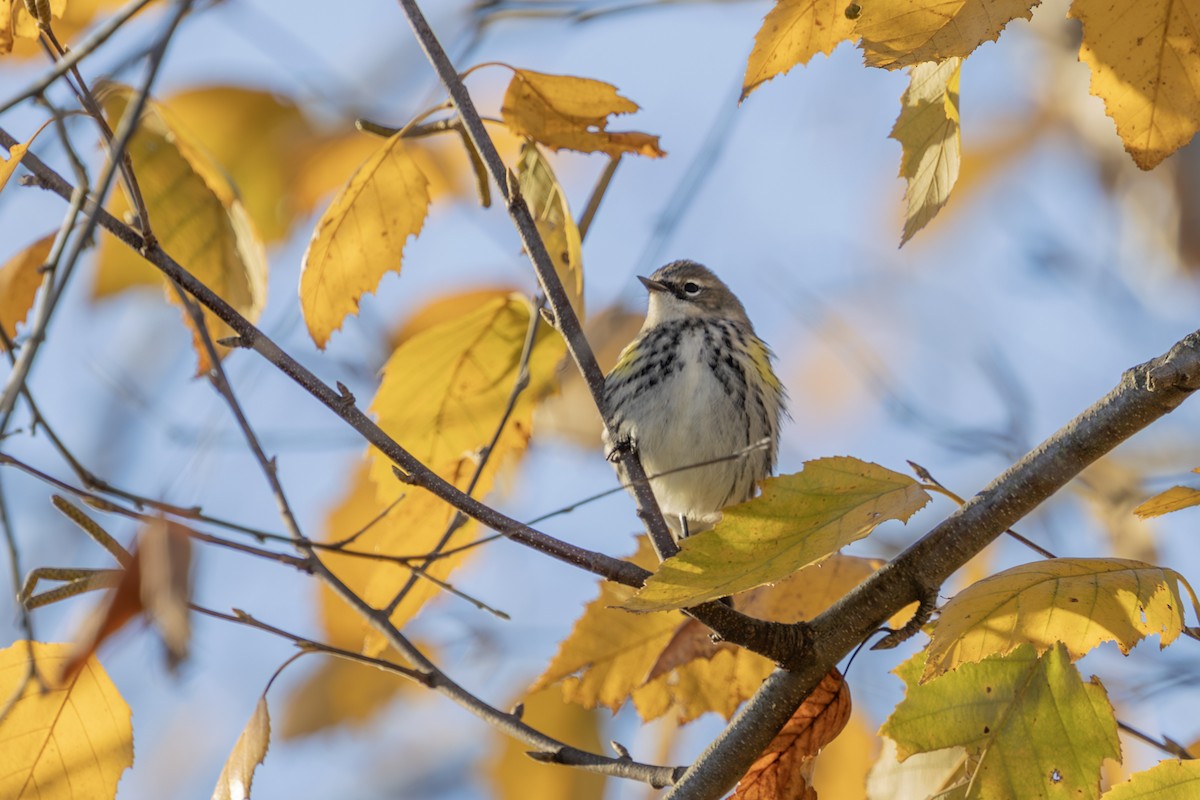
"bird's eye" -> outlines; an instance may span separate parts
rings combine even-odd
[[[683,289],[684,293],[692,297],[696,296],[701,292],[701,288],[697,283],[689,281],[683,285]]]

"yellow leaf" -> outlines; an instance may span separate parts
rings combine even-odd
[[[0,746],[4,765],[0,772],[0,797],[16,800],[38,800],[51,797],[66,800],[98,800],[115,797],[120,776],[133,762],[131,711],[97,660],[90,657],[75,677],[64,683],[57,681],[64,664],[71,656],[73,645],[32,642],[36,668],[50,688],[44,693],[35,680],[26,684],[16,703],[0,723]],[[29,651],[27,642],[18,642],[0,652],[0,696],[9,697],[20,688],[28,666]]]
[[[560,798],[574,800],[600,800],[604,794],[605,777],[595,773],[536,762],[528,756],[529,745],[498,732],[492,734],[494,755],[486,769],[492,796],[498,800],[523,800]],[[565,743],[590,752],[601,752],[600,721],[596,713],[562,701],[558,691],[542,690],[521,698],[524,705],[524,719],[528,724]]]
[[[279,733],[284,740],[304,737],[337,726],[359,728],[384,710],[396,695],[411,688],[412,683],[400,675],[347,659],[328,657],[322,659],[317,669],[291,692],[284,707],[284,716]],[[406,704],[426,694],[408,691]],[[390,661],[404,663],[393,650],[385,656]]]
[[[569,149],[584,152],[603,152],[611,156],[629,153],[659,158],[667,153],[659,147],[658,137],[638,132],[611,132],[607,130],[608,116],[637,112],[638,105],[618,94],[614,85],[590,79],[514,69],[514,76],[507,89],[501,109],[502,120],[517,134],[526,136],[554,150]]]
[[[24,321],[34,302],[43,277],[39,272],[51,250],[56,234],[52,233],[28,246],[0,267],[0,327],[10,339],[15,338],[15,325]],[[0,352],[4,349],[0,342]]]
[[[197,278],[252,322],[257,320],[266,301],[267,267],[264,249],[234,189],[219,166],[161,106],[151,100],[146,108],[128,149],[148,209],[151,226],[163,249]],[[116,129],[134,93],[129,87],[107,83],[99,93],[111,126]],[[233,331],[211,312],[204,310],[207,327],[214,340],[233,335]],[[198,338],[195,343],[199,359],[198,373],[209,369],[207,352]],[[169,284],[166,288],[168,300],[178,305],[176,293]],[[191,326],[190,317],[184,312],[185,321]]]
[[[264,695],[259,700],[254,711],[234,746],[230,755],[226,762],[212,796],[212,800],[248,800],[255,771],[258,765],[262,763],[266,756],[270,737],[270,724],[268,706]]]
[[[929,222],[947,202],[958,176],[961,162],[961,139],[959,117],[959,84],[961,72],[961,59],[953,58],[939,64],[931,63],[919,64],[910,71],[910,84],[902,98],[902,108],[890,136],[900,142],[903,148],[900,176],[906,179],[906,219],[901,241],[901,246]]]
[[[481,450],[493,442],[517,380],[534,310],[523,296],[511,295],[491,300],[468,314],[421,331],[400,345],[385,365],[379,390],[370,405],[382,428],[418,459],[464,491],[471,485]],[[523,454],[530,438],[532,410],[538,400],[553,389],[557,365],[565,353],[565,345],[555,331],[540,323],[528,359],[529,383],[518,397],[472,492],[479,497],[486,496],[497,474]],[[425,491],[412,491],[360,544],[383,553],[421,555],[437,547],[455,513],[448,505]],[[365,596],[370,603],[386,605],[409,577],[409,571],[395,564],[378,564],[371,570]],[[382,502],[390,502],[401,487],[395,477],[390,460],[377,450],[370,451],[370,474]],[[399,626],[440,590],[431,582],[419,579],[411,592],[395,610],[393,619]],[[442,580],[471,550],[438,560],[429,566],[429,573]],[[455,547],[475,537],[475,525],[467,524],[455,531],[446,546]],[[383,642],[373,637],[377,649]]]
[[[303,260],[300,282],[301,306],[310,335],[322,350],[335,330],[340,328],[347,316],[356,312],[361,295],[375,290],[386,271],[400,271],[403,249],[408,239],[420,233],[427,215],[430,199],[427,179],[398,134],[390,138],[364,163],[335,197],[317,225]]]
[[[8,158],[0,161],[0,191],[4,188],[23,158],[29,147],[29,143],[19,143],[12,146],[8,153]]]
[[[1107,114],[1114,120],[1119,137],[1137,165],[1144,170],[1151,169],[1191,139],[1200,126],[1200,90],[1194,78],[1200,70],[1200,0],[1076,0],[1068,13],[1082,22],[1083,30],[1080,58],[1092,70],[1091,93],[1103,99]]]
[[[92,298],[100,299],[132,289],[146,287],[161,287],[164,279],[161,272],[124,243],[111,236],[100,236],[97,249],[97,263],[92,286]],[[117,218],[132,222],[129,203],[123,192],[113,192],[106,209]]]
[[[883,738],[879,758],[871,768],[867,778],[867,797],[871,800],[889,800],[893,798],[925,798],[941,800],[957,800],[964,795],[948,795],[950,789],[965,786],[968,761],[965,749],[961,747],[950,747],[927,752],[910,754],[901,762],[898,758],[898,749],[894,740]]]
[[[1103,795],[1104,800],[1192,800],[1200,791],[1200,761],[1192,760],[1183,761],[1177,760],[1160,761],[1156,766],[1133,775],[1126,781],[1114,786]]]
[[[928,496],[912,478],[854,458],[836,457],[807,462],[803,472],[764,480],[760,497],[725,509],[723,519],[713,528],[682,540],[680,553],[664,561],[635,596],[620,605],[628,610],[649,611],[686,607],[780,580],[808,565],[822,561],[842,547],[869,534],[878,524],[889,519],[906,520],[928,501]]]
[[[842,42],[855,38],[855,21],[846,16],[847,0],[777,0],[776,4],[764,19],[762,26],[756,35],[753,49],[749,57],[743,83],[742,100],[763,83],[790,70],[793,66],[805,64],[818,53],[828,55]]]
[[[565,195],[551,167],[535,145],[527,143],[521,149],[516,170],[520,190],[534,218],[536,225],[554,265],[555,270],[567,293],[578,317],[584,319],[583,291],[582,242],[580,234],[569,209]]]
[[[985,41],[995,41],[1005,26],[1016,18],[1029,19],[1040,0],[873,0],[863,5],[857,28],[867,65],[892,69],[952,58],[966,57]]]
[[[1184,610],[1177,583],[1184,579],[1172,570],[1125,559],[1049,559],[1012,568],[979,582],[962,591],[943,607],[933,631],[926,668],[921,681],[930,680],[965,663],[977,662],[990,656],[1007,654],[1025,643],[1032,644],[1037,653],[1043,653],[1061,642],[1074,660],[1103,642],[1114,640],[1125,654],[1146,635],[1160,634],[1160,649],[1177,639],[1184,623]]]
[[[671,672],[645,682],[633,691],[632,698],[635,706],[642,718],[647,721],[657,718],[673,710],[680,724],[692,721],[707,712],[718,713],[727,720],[731,718],[741,704],[761,687],[762,683],[775,667],[768,659],[748,651],[732,648],[721,648],[710,658],[697,658]]]
[[[600,596],[588,605],[551,662],[531,689],[537,691],[558,682],[563,682],[563,696],[566,701],[580,704],[587,708],[606,707],[615,713],[644,681],[650,669],[685,618],[681,612],[672,611],[658,614],[632,615],[613,607],[627,600],[633,593],[632,588],[610,582],[600,582]],[[640,537],[638,551],[629,560],[648,568],[657,560],[647,539]],[[651,717],[665,713],[670,701],[662,689],[658,689],[660,704],[648,695],[643,697],[643,705],[662,708]]]
[[[1200,491],[1189,487],[1181,486],[1174,486],[1142,503],[1133,510],[1134,514],[1141,518],[1149,518],[1159,516],[1193,506],[1200,505]]]
[[[38,20],[29,11],[24,0],[14,0],[12,17],[13,23],[13,29],[16,36],[26,39],[37,39],[39,35]],[[48,5],[52,19],[62,19],[67,6],[67,0],[49,0]]]
[[[97,14],[124,6],[127,0],[72,0],[68,3],[64,0],[51,0],[52,22],[53,31],[60,42],[67,44],[92,23]],[[45,51],[37,43],[36,25],[24,8],[24,0],[12,0],[12,21],[21,24],[21,38],[9,46],[15,58],[45,57]],[[0,0],[0,10],[7,11],[11,0]],[[0,28],[0,45],[3,43],[3,28]],[[0,26],[4,21],[4,14],[0,12]],[[0,55],[9,52],[0,46]]]
[[[819,797],[836,798],[840,800],[866,800],[866,779],[878,756],[880,741],[874,734],[874,727],[858,712],[853,712],[847,725],[832,743],[825,746],[817,758],[811,784]],[[896,798],[913,796],[896,793],[889,796]]]
[[[482,306],[494,300],[509,297],[520,290],[514,287],[496,286],[452,292],[435,297],[402,321],[400,325],[391,333],[390,340],[393,350],[408,339],[431,327],[460,318],[473,312]]]
[[[238,86],[215,85],[188,89],[163,101],[183,127],[219,163],[238,190],[238,196],[260,235],[269,243],[285,238],[301,210],[297,205],[291,189],[296,158],[315,136],[315,132],[299,108],[291,101],[269,92]]]

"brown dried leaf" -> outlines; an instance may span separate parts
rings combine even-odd
[[[815,800],[817,796],[809,784],[814,760],[821,749],[835,738],[845,726],[850,716],[851,704],[849,688],[841,674],[834,668],[801,705],[768,747],[742,778],[733,795],[734,800],[777,800],[781,798],[799,798]]]

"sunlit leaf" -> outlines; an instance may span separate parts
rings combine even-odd
[[[1005,26],[1016,18],[1028,19],[1041,0],[872,0],[863,4],[856,30],[860,37],[867,65],[892,69],[952,58],[966,57],[985,41],[995,41]]]
[[[1200,760],[1166,760],[1147,770],[1134,774],[1125,782],[1114,786],[1103,795],[1103,800],[1193,800],[1200,792]]]
[[[963,747],[951,747],[923,753],[910,754],[902,761],[898,760],[897,747],[894,741],[884,738],[880,755],[867,776],[867,796],[869,800],[889,800],[912,797],[944,799],[944,793],[954,787],[965,787],[969,760]]]
[[[811,788],[812,770],[816,756],[824,746],[834,740],[850,718],[851,702],[849,688],[841,674],[835,668],[817,685],[742,778],[732,796],[733,800],[773,800],[786,797],[816,797]]]
[[[725,509],[723,518],[714,528],[682,540],[680,553],[664,561],[639,592],[620,605],[630,610],[647,611],[686,607],[780,580],[806,566],[821,561],[849,543],[867,535],[879,524],[890,519],[906,520],[928,501],[928,496],[912,478],[857,459],[838,457],[807,462],[803,472],[764,480],[761,497]]]
[[[374,291],[387,271],[400,271],[403,250],[409,238],[418,234],[423,227],[430,201],[427,179],[401,137],[397,134],[387,140],[358,170],[333,200],[318,223],[303,259],[300,283],[300,303],[310,335],[318,346],[324,348],[333,332],[340,328],[346,317],[357,312],[360,298],[365,293]]]
[[[866,780],[870,770],[877,761],[881,739],[875,735],[875,726],[862,712],[852,713],[846,726],[834,740],[823,748],[820,756],[816,760],[810,784],[818,797],[833,798],[840,800],[866,800]],[[907,796],[896,793],[895,798]]]
[[[554,150],[569,149],[584,152],[602,152],[612,156],[628,153],[656,157],[666,155],[658,143],[658,137],[638,132],[612,132],[607,130],[609,116],[632,113],[638,110],[638,105],[618,94],[616,87],[610,84],[586,78],[541,73],[528,70],[513,69],[514,75],[507,89],[501,110],[502,119],[515,133],[526,136]]]
[[[486,768],[492,796],[498,800],[530,800],[534,798],[560,798],[574,800],[600,800],[604,795],[605,778],[599,774],[540,763],[528,757],[529,745],[497,731],[491,734],[495,755]],[[524,706],[523,721],[560,741],[589,752],[603,752],[598,713],[563,701],[559,692],[552,689],[545,689],[520,698]]]
[[[1125,559],[1047,559],[1009,569],[968,587],[943,606],[934,627],[923,682],[964,664],[1011,652],[1022,644],[1032,644],[1039,655],[1061,642],[1074,660],[1106,641],[1115,641],[1125,654],[1144,637],[1157,632],[1162,648],[1178,638],[1184,624],[1184,606],[1177,583],[1183,579],[1172,570]]]
[[[7,159],[0,159],[0,190],[3,190],[9,180],[22,160],[29,147],[29,143],[19,143],[13,145],[8,151]]]
[[[12,14],[13,30],[16,36],[25,39],[37,39],[39,35],[38,19],[30,12],[24,0],[15,0],[12,4]],[[61,19],[68,5],[67,0],[43,0],[50,10],[51,24],[54,25],[53,20]]]
[[[1200,505],[1200,490],[1183,486],[1174,486],[1138,505],[1132,512],[1140,518],[1149,518]]]
[[[779,0],[766,16],[755,38],[755,44],[749,57],[743,83],[742,100],[763,83],[790,70],[793,66],[805,64],[818,53],[828,55],[842,42],[855,38],[855,21],[849,18],[845,12],[848,0]]]
[[[566,291],[577,316],[584,318],[583,294],[582,243],[581,236],[569,209],[565,195],[551,167],[535,145],[526,144],[521,150],[516,169],[520,190],[534,218],[536,225],[554,265],[556,272]]]
[[[283,719],[278,732],[283,739],[296,739],[336,727],[359,729],[386,710],[394,697],[404,692],[406,705],[428,695],[410,691],[413,684],[403,676],[347,659],[330,657],[321,659],[316,669],[291,692],[283,708]],[[398,663],[404,662],[394,651],[384,654],[385,659]],[[351,647],[361,646],[362,635],[358,635],[359,643]]]
[[[264,248],[232,185],[218,164],[180,125],[167,110],[149,101],[128,149],[148,209],[151,226],[163,249],[197,278],[252,322],[257,320],[266,302],[267,266]],[[99,93],[111,126],[116,128],[134,94],[131,88],[107,83]],[[233,335],[233,331],[210,311],[204,310],[206,325],[214,340]],[[209,369],[207,351],[198,338],[195,343],[201,373]],[[179,303],[177,294],[169,284],[166,289],[169,301]],[[190,315],[184,313],[185,322],[191,327]]]
[[[961,163],[961,137],[959,119],[959,84],[961,72],[961,59],[953,58],[941,63],[928,63],[915,65],[910,72],[910,83],[901,100],[902,108],[890,136],[900,142],[903,148],[900,176],[906,180],[906,216],[901,245],[905,243],[931,220],[946,203],[957,180]]]
[[[1079,57],[1091,69],[1091,93],[1103,99],[1107,114],[1114,120],[1120,139],[1138,167],[1149,170],[1192,139],[1200,125],[1200,87],[1194,78],[1200,70],[1200,4],[1193,0],[1074,0],[1069,13],[1084,25]]]
[[[36,294],[43,280],[40,270],[50,253],[56,234],[51,233],[28,246],[0,267],[0,327],[10,339],[14,339],[16,325],[25,320],[36,298]],[[5,348],[0,341],[0,352]]]
[[[1039,658],[1027,644],[1007,655],[967,665],[921,685],[919,681],[923,668],[923,654],[917,654],[895,670],[907,686],[906,695],[879,731],[897,743],[899,757],[951,747],[964,747],[971,759],[970,788],[964,797],[994,800],[1021,800],[1032,797],[1057,797],[1099,798],[1100,770],[1104,758],[1119,759],[1120,749],[1115,718],[1103,687],[1095,680],[1084,683],[1063,645],[1056,645]]]
[[[265,694],[259,700],[251,716],[228,757],[212,796],[212,800],[248,800],[255,771],[266,757],[270,738],[270,720]]]
[[[70,657],[73,645],[32,642],[36,668],[49,687],[44,693],[36,680],[26,683],[17,702],[0,723],[0,752],[4,753],[0,773],[0,797],[16,800],[41,800],[48,797],[66,800],[101,800],[115,797],[117,785],[124,771],[133,764],[131,711],[97,660],[90,658],[72,679],[60,681],[64,664]],[[19,689],[28,667],[29,643],[17,642],[0,652],[0,696],[7,698]]]

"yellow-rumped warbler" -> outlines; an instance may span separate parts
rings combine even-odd
[[[624,447],[636,448],[659,504],[676,539],[711,527],[720,517],[721,508],[752,498],[756,482],[770,474],[774,466],[786,393],[771,367],[772,352],[757,336],[741,302],[719,278],[699,263],[681,259],[658,269],[650,278],[638,277],[650,292],[647,318],[637,337],[626,347],[605,380],[605,401],[613,428],[604,438],[607,456],[614,461]],[[617,466],[622,481],[628,478]]]

